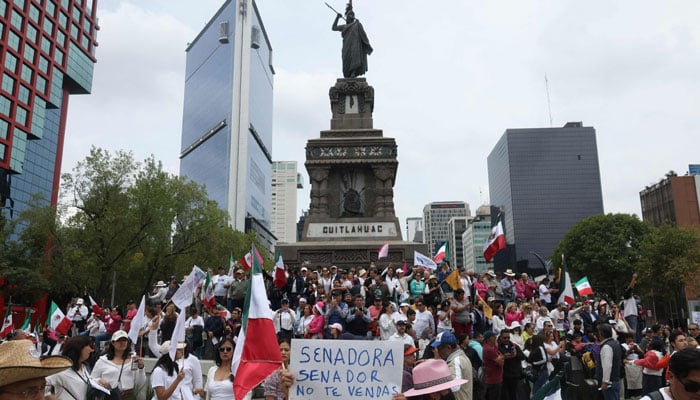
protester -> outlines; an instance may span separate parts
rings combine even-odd
[[[280,384],[280,374],[284,371],[289,369],[290,355],[291,346],[290,339],[284,338],[280,338],[278,341],[282,359],[282,364],[279,369],[272,373],[263,383],[265,400],[286,400],[288,397],[288,387],[285,391]]]
[[[185,344],[182,360],[182,368],[185,372],[185,376],[180,385],[182,397],[185,400],[199,400],[201,396],[205,395],[203,388],[202,370],[200,360],[191,352],[192,346],[188,343]]]
[[[417,365],[413,368],[413,388],[401,394],[394,396],[392,400],[404,400],[411,397],[424,396],[423,399],[438,400],[449,394],[452,387],[466,384],[467,380],[453,377],[447,364],[444,360],[438,359],[431,359],[423,362]]]
[[[502,388],[503,378],[504,355],[499,352],[497,345],[497,334],[493,331],[488,331],[484,333],[483,358],[485,373],[486,395],[486,400],[500,400]]]
[[[205,385],[205,390],[207,394],[207,400],[229,400],[233,399],[233,385],[234,377],[231,371],[231,366],[235,345],[232,339],[225,338],[217,346],[215,358],[215,366],[212,366],[207,373],[207,379]],[[252,398],[252,392],[246,396],[245,400]]]
[[[518,346],[511,341],[511,332],[507,329],[501,330],[497,340],[499,353],[503,355],[504,360],[503,367],[503,387],[501,396],[503,400],[516,400],[518,386],[522,376],[522,366],[521,362],[526,358]]]
[[[408,390],[413,388],[413,382],[412,371],[416,364],[417,357],[416,356],[419,351],[419,349],[409,344],[404,344],[403,372],[402,379],[402,385],[401,392],[404,393]]]
[[[600,341],[600,352],[596,360],[595,373],[596,379],[602,392],[604,400],[619,400],[620,396],[620,387],[621,355],[621,348],[617,342],[612,338],[612,327],[608,324],[603,323],[598,326],[598,333]]]
[[[472,400],[473,386],[469,381],[473,378],[472,366],[469,359],[457,343],[457,339],[452,332],[446,331],[437,335],[436,340],[432,343],[432,347],[437,349],[440,358],[445,360],[447,363],[453,378],[466,380],[464,384],[452,387],[451,390],[456,400]]]
[[[314,339],[323,339],[324,335],[324,329],[325,321],[323,309],[324,309],[324,303],[320,301],[314,305],[313,309],[312,309],[314,316],[309,324],[307,332],[305,338]]]
[[[657,362],[662,358],[661,345],[659,341],[650,343],[648,351],[645,353],[643,358],[632,362],[636,365],[643,367],[642,376],[642,394],[646,395],[657,390],[663,386],[662,368],[657,368]]]
[[[678,351],[670,358],[669,365],[669,386],[659,389],[659,391],[641,398],[641,400],[686,400],[697,399],[700,388],[700,350],[687,348]]]
[[[132,366],[132,351],[130,345],[130,341],[126,332],[122,330],[118,330],[112,337],[107,350],[106,354],[100,357],[94,367],[90,375],[91,379],[97,380],[100,385],[111,390],[115,389],[121,391],[123,397],[126,399],[136,398],[137,392],[145,388],[146,381],[146,377],[143,358],[133,355],[136,359],[137,368],[133,371]]]
[[[273,323],[278,339],[286,339],[290,340],[293,336],[293,327],[296,321],[295,313],[289,308],[289,301],[286,297],[281,300],[281,308],[274,312],[273,317]]]
[[[378,322],[381,340],[388,340],[397,330],[395,325],[391,317],[395,311],[395,307],[393,302],[387,302],[384,306],[384,312],[381,314]]]
[[[54,387],[56,400],[84,400],[89,386],[89,381],[90,377],[88,369],[88,363],[94,351],[94,344],[93,339],[85,336],[75,336],[70,338],[63,344],[61,352],[63,356],[71,360],[72,364],[71,368],[65,370],[57,374],[46,377],[46,382]]]
[[[32,342],[28,340],[13,340],[0,343],[0,400],[13,400],[17,399],[38,400],[44,399],[46,389],[48,388],[45,377],[62,372],[72,366],[72,360],[62,356],[50,356],[41,358],[40,353]]]

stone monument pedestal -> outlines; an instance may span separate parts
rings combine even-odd
[[[330,130],[321,131],[319,138],[309,140],[306,147],[306,167],[310,178],[311,188],[309,212],[300,242],[292,244],[280,244],[276,247],[281,250],[284,261],[291,266],[298,266],[308,261],[311,265],[366,266],[372,261],[377,261],[377,252],[382,245],[389,243],[389,257],[381,260],[401,264],[405,261],[412,265],[415,250],[426,254],[426,244],[402,241],[401,227],[394,210],[393,191],[398,164],[396,141],[392,138],[384,137],[382,130],[374,129],[372,117],[374,101],[374,89],[368,85],[365,78],[342,78],[329,91],[332,114]]]

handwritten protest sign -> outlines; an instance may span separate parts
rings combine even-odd
[[[395,394],[401,392],[403,364],[403,341],[341,340],[312,340],[296,339],[292,341],[290,360],[290,371],[297,377],[289,392],[289,400],[308,400],[331,397],[377,399],[390,399]]]

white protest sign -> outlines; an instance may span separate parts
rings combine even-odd
[[[290,359],[290,370],[296,377],[294,385],[289,390],[289,400],[313,400],[330,397],[376,399],[391,399],[394,394],[401,392],[403,365],[403,341],[343,340],[312,340],[296,339],[292,341]]]
[[[692,323],[699,324],[700,326],[700,312],[696,311],[693,311],[692,314]]]

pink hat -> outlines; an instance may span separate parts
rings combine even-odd
[[[323,314],[324,312],[324,310],[323,310],[325,306],[323,302],[322,301],[318,301],[315,305],[315,307],[319,314]]]
[[[339,323],[333,323],[328,326],[330,330],[331,329],[335,328],[340,332],[344,331],[343,330],[343,326]]]
[[[414,384],[413,388],[403,393],[407,397],[419,396],[425,394],[438,392],[456,386],[464,384],[469,380],[461,379],[453,379],[449,368],[445,360],[431,359],[423,362],[415,366],[413,370],[413,380]]]

